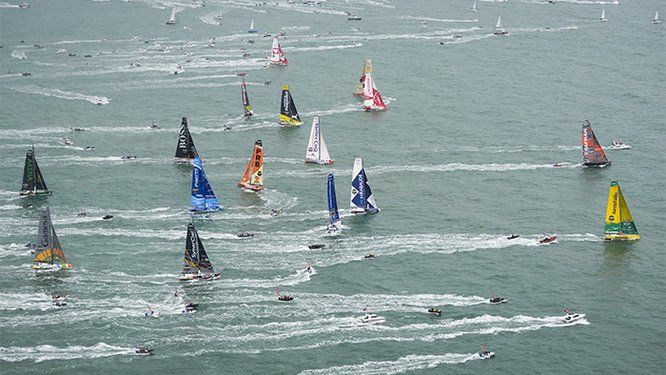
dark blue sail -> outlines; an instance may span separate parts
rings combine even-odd
[[[375,213],[379,212],[379,210],[372,194],[362,162],[362,158],[356,158],[353,171],[353,176],[351,192],[350,207],[350,211],[355,214]]]
[[[192,173],[192,181],[190,202],[191,204],[191,211],[196,211],[200,212],[207,211],[214,211],[223,209],[223,205],[220,205],[209,183],[206,175],[203,169],[201,159],[198,155],[194,158]]]
[[[334,224],[340,221],[336,197],[334,181],[334,177],[332,173],[328,173],[328,202],[329,220],[329,224]]]

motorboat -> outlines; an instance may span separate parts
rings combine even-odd
[[[242,231],[236,235],[238,236],[236,237],[243,238],[249,238],[254,236],[255,235],[246,231]]]
[[[364,256],[363,259],[375,260],[373,259],[375,259],[375,255],[371,253],[369,254]]]
[[[288,301],[292,301],[294,298],[292,296],[288,295],[280,295],[279,297],[278,295],[278,300],[281,301],[287,302]]]
[[[520,236],[516,234],[512,234],[506,238],[509,240],[512,240],[520,237]]]
[[[562,322],[566,324],[570,323],[583,319],[585,316],[585,314],[570,313],[566,313],[568,314],[562,318]]]
[[[324,244],[310,244],[312,245],[308,245],[308,248],[312,250],[315,249],[320,249],[325,248],[326,245]]]
[[[480,358],[483,359],[489,359],[493,357],[494,357],[495,353],[490,351],[485,350],[477,353]]]
[[[427,311],[428,314],[432,315],[441,316],[442,312],[440,309],[433,308],[429,308]]]
[[[73,145],[73,142],[68,138],[61,138],[61,140],[59,142],[60,144],[65,145]]]
[[[105,215],[102,218],[102,220],[112,220],[114,216],[112,215],[107,215],[109,214]]]
[[[614,140],[608,148],[611,149],[618,150],[627,149],[631,149],[631,146],[623,143],[624,142]]]
[[[152,355],[154,351],[155,350],[145,347],[140,347],[135,349],[135,353],[139,355],[143,355],[145,356]]]
[[[490,303],[493,304],[499,304],[504,303],[508,301],[507,298],[501,297],[500,297],[493,295],[489,300]]]
[[[361,322],[367,324],[371,324],[384,323],[386,319],[382,317],[375,314],[368,314],[360,318]]]
[[[539,242],[541,244],[548,244],[553,243],[557,241],[557,236],[555,235],[551,235],[553,236],[547,236],[540,239]]]

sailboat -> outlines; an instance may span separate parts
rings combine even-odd
[[[337,203],[334,182],[334,175],[329,172],[327,180],[327,190],[329,218],[327,229],[327,234],[338,234],[341,230],[342,223],[339,216]]]
[[[365,78],[365,74],[366,70],[372,70],[372,64],[371,59],[366,59],[363,66],[361,76],[357,83],[355,91],[353,93],[354,96],[363,97],[363,90]]]
[[[188,122],[187,117],[183,117],[182,120],[176,152],[175,153],[175,157],[177,161],[188,161],[194,159],[197,154],[197,151],[188,128]]]
[[[23,178],[21,190],[19,194],[23,196],[28,195],[48,195],[52,193],[47,187],[43,176],[36,161],[35,156],[34,145],[26,154]]]
[[[184,254],[184,265],[179,280],[184,281],[214,280],[220,278],[220,273],[215,271],[210,261],[195,227],[193,223],[189,223],[187,232],[185,249]]]
[[[501,15],[500,15],[496,24],[495,27],[493,34],[496,35],[507,35],[508,33],[506,30],[506,29],[502,20]]]
[[[302,123],[290,92],[288,84],[284,84],[282,88],[280,118],[279,125],[294,126],[300,126]]]
[[[305,158],[305,163],[324,164],[333,164],[334,160],[331,159],[326,146],[323,135],[321,132],[319,116],[315,116],[312,121],[312,125]]]
[[[287,65],[288,62],[281,48],[277,34],[273,40],[270,59],[270,63],[274,65]]]
[[[241,179],[237,184],[237,186],[246,192],[253,192],[262,191],[264,188],[263,178],[264,180],[263,157],[263,149],[261,140],[256,140],[252,156],[249,160],[244,173]]]
[[[477,3],[475,0],[472,7],[470,10],[473,12],[478,12],[477,7]]]
[[[245,79],[243,78],[241,83],[243,108],[244,110],[244,116],[247,117],[253,116],[254,113],[250,104],[248,95],[247,90]]]
[[[42,206],[40,214],[40,218],[37,237],[35,250],[34,263],[31,268],[36,271],[56,271],[64,269],[71,269],[72,265],[66,262],[66,258],[53,227],[50,215],[50,211],[48,206]]]
[[[221,210],[224,208],[219,202],[214,193],[210,185],[207,177],[202,165],[202,161],[199,155],[196,155],[194,159],[192,171],[192,179],[190,203],[191,206],[190,211],[197,212],[208,212]]]
[[[363,163],[361,158],[356,158],[354,163],[351,187],[350,210],[352,214],[373,214],[380,211],[375,201],[368,183],[366,174],[363,167]]]
[[[655,14],[652,22],[653,24],[657,24],[661,23],[661,21],[659,17],[659,11],[657,10]]]
[[[247,32],[250,33],[257,33],[258,31],[255,27],[255,23],[253,18],[251,21],[251,22],[250,26]]]
[[[174,8],[172,8],[172,11],[169,20],[165,23],[168,25],[175,25],[176,23],[176,9]]]
[[[607,22],[607,19],[605,15],[605,8],[602,8],[602,11],[601,16],[599,20],[601,22]]]
[[[604,240],[608,241],[621,240],[636,240],[641,239],[620,187],[618,181],[612,181],[609,189],[606,214]]]
[[[366,65],[363,86],[363,107],[365,111],[369,111],[373,110],[378,111],[385,111],[387,108],[376,86],[372,77],[372,65]]]
[[[611,163],[607,158],[591,127],[591,124],[589,120],[584,120],[582,127],[582,134],[581,138],[582,152],[582,165],[585,167],[597,167],[602,168],[610,165]]]

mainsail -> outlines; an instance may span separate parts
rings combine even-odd
[[[208,179],[202,166],[202,162],[200,157],[198,154],[194,159],[192,171],[192,179],[190,203],[191,207],[190,210],[198,212],[215,211],[220,210],[224,208],[219,202],[214,193],[209,183]]]
[[[38,165],[36,161],[34,147],[32,147],[26,154],[22,185],[20,195],[28,195],[51,194],[47,187]]]
[[[250,104],[248,95],[247,90],[245,79],[243,78],[241,83],[242,93],[242,99],[244,111],[244,116],[248,117],[253,115],[254,113]]]
[[[659,15],[659,11],[657,10],[655,14],[652,22],[654,23],[652,24],[657,24],[661,22]]]
[[[186,117],[183,117],[176,151],[175,154],[175,158],[182,159],[193,159],[197,155],[197,151],[188,128],[188,121]]]
[[[584,120],[582,127],[582,134],[581,138],[583,166],[594,167],[604,167],[610,165],[611,163],[607,158],[593,131],[589,120]]]
[[[363,66],[361,76],[357,83],[355,91],[353,93],[354,96],[363,97],[364,94],[363,87],[365,79],[365,72],[369,70],[370,72],[372,69],[372,63],[370,59],[366,59]]]
[[[328,230],[338,230],[341,224],[341,221],[339,216],[337,203],[334,182],[334,175],[331,173],[328,174],[327,184],[328,206],[329,215]]]
[[[256,191],[260,191],[264,189],[263,178],[264,171],[263,168],[263,149],[261,140],[256,140],[252,156],[249,160],[242,178],[237,184],[238,187],[244,190]]]
[[[636,240],[640,239],[637,229],[618,182],[612,180],[609,192],[607,204],[605,226],[604,240]]]
[[[283,52],[279,43],[278,36],[276,35],[273,40],[273,42],[271,52],[270,63],[276,65],[286,65],[289,63],[288,62]]]
[[[605,8],[602,8],[602,12],[601,14],[600,21],[604,22],[607,21],[605,14]]]
[[[375,85],[374,81],[372,77],[372,65],[366,67],[364,80],[363,87],[363,100],[364,98],[363,106],[365,111],[375,110],[378,111],[383,111],[387,108],[378,90]]]
[[[66,262],[66,258],[51,222],[49,206],[42,206],[40,214],[40,219],[35,249],[34,263],[32,267],[33,270],[45,270],[70,269],[73,267]]]
[[[172,13],[171,11],[170,19],[165,23],[168,25],[175,25],[176,23],[176,9],[174,8],[172,8]]]
[[[356,214],[375,213],[379,212],[379,210],[372,194],[372,192],[368,183],[366,174],[363,167],[363,163],[361,158],[356,158],[354,164],[352,177],[353,176],[351,189],[350,208],[351,213]]]
[[[186,244],[184,254],[184,265],[181,279],[210,278],[214,276],[218,277],[220,273],[216,273],[210,261],[195,227],[193,223],[189,223],[186,240]]]
[[[281,104],[280,115],[280,125],[287,125],[300,126],[302,123],[287,84],[284,84],[282,88]]]
[[[313,120],[309,140],[306,152],[305,161],[306,163],[325,164],[333,164],[334,160],[331,160],[322,134],[320,126],[319,116],[315,116]]]
[[[507,31],[506,30],[503,22],[501,16],[499,16],[493,33],[495,35],[502,35],[507,34]]]
[[[258,32],[256,28],[255,27],[255,23],[253,18],[251,21],[251,22],[250,26],[248,30],[248,33],[256,33]]]

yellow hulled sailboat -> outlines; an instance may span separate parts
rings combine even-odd
[[[625,240],[636,240],[641,239],[620,187],[618,181],[612,181],[609,191],[608,198],[605,220],[605,227],[604,240],[608,241]]]

